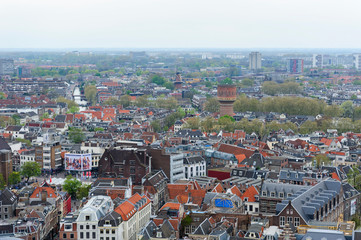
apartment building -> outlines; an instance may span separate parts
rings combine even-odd
[[[55,171],[62,169],[63,166],[61,156],[61,146],[59,142],[55,141],[53,142],[45,143],[45,142],[40,145],[35,147],[35,161],[39,163],[43,170],[48,172]]]

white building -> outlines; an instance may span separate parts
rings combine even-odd
[[[140,195],[137,193],[119,205],[114,211],[120,215],[122,220],[122,223],[118,225],[118,232],[114,231],[115,236],[118,233],[122,232],[121,237],[114,240],[136,240],[137,235],[145,226],[149,222],[151,214],[151,202],[148,197],[144,195]],[[113,235],[108,235],[106,229],[100,235],[100,239],[106,240],[107,239],[112,239]]]
[[[184,179],[185,177],[185,171],[183,161],[184,155],[181,153],[170,154],[170,183],[173,183],[181,179]]]
[[[206,176],[206,161],[203,157],[199,156],[192,156],[190,157],[185,157],[183,161],[184,165],[185,173],[185,178],[188,179],[192,178],[193,177]]]
[[[31,151],[22,151],[20,154],[20,165],[21,167],[24,163],[29,162],[35,162],[35,151],[33,150],[29,150]]]
[[[321,54],[313,54],[313,62],[312,66],[316,68],[322,68],[323,66],[323,55]]]
[[[76,219],[77,227],[78,239],[99,239],[98,231],[99,231],[98,227],[98,223],[100,219],[110,212],[114,211],[114,205],[112,199],[108,196],[96,196],[92,197],[80,211],[77,220]]]
[[[354,54],[353,56],[353,60],[354,66],[357,70],[360,70],[361,68],[361,55],[359,52],[358,54]]]
[[[262,58],[261,53],[257,52],[251,52],[249,55],[249,68],[250,70],[254,70],[261,69],[262,65],[262,60],[261,62]]]

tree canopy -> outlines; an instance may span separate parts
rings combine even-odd
[[[35,176],[39,176],[41,174],[41,170],[40,165],[36,162],[25,162],[21,168],[21,175],[26,178],[26,182],[28,182],[31,177]]]

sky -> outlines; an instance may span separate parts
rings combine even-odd
[[[358,11],[361,7],[361,0],[344,0],[340,1],[332,0],[183,0],[179,1],[169,0],[0,0],[0,49],[15,48],[361,48],[361,15]]]

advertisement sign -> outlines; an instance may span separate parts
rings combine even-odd
[[[91,170],[92,164],[92,158],[91,154],[76,154],[66,153],[65,156],[65,170],[80,171],[86,171]]]

